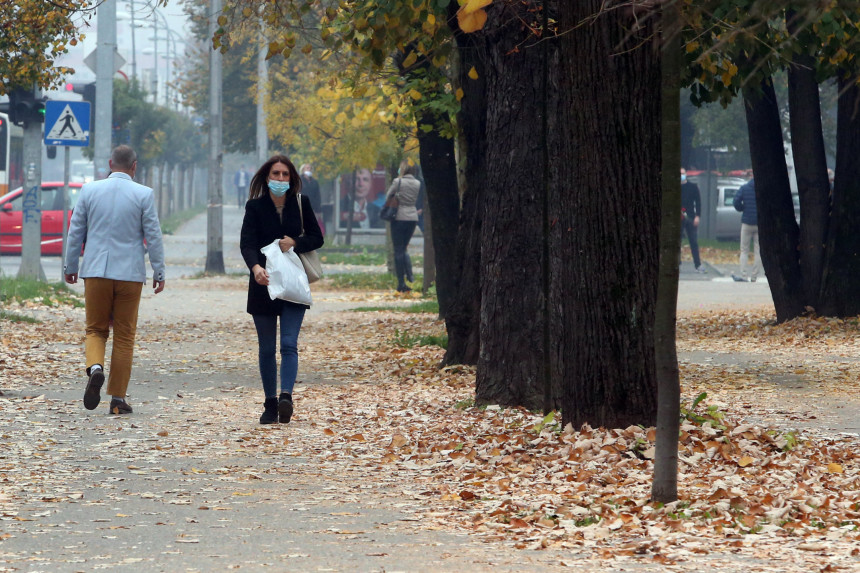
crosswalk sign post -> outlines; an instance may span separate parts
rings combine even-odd
[[[90,125],[90,102],[54,101],[46,101],[45,106],[45,128],[44,143],[49,146],[65,146],[64,167],[63,210],[63,256],[64,260],[69,217],[69,199],[70,161],[70,146],[89,147]]]
[[[45,105],[45,133],[44,140],[46,145],[53,146],[78,146],[85,147],[89,145],[90,125],[90,102],[58,101],[48,101]]]

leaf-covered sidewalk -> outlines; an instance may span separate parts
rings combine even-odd
[[[131,563],[144,570],[298,569],[426,571],[560,569],[632,571],[848,571],[860,568],[860,469],[857,436],[825,430],[827,412],[815,402],[858,407],[857,323],[806,319],[788,325],[770,326],[764,311],[683,314],[678,328],[685,400],[709,394],[689,415],[681,440],[681,502],[664,507],[648,503],[654,430],[635,427],[617,430],[560,428],[556,420],[520,410],[471,407],[475,376],[471,368],[436,369],[442,352],[438,347],[403,348],[392,343],[413,334],[442,334],[443,326],[431,315],[341,310],[368,297],[359,293],[314,292],[320,310],[308,315],[300,341],[300,372],[294,421],[288,426],[259,427],[260,400],[253,329],[243,311],[244,281],[231,279],[173,282],[173,296],[155,300],[164,317],[142,316],[135,372],[130,391],[136,414],[124,419],[86,411],[80,406],[82,310],[35,309],[46,321],[38,325],[0,323],[0,437],[0,570],[120,568]],[[377,292],[373,305],[403,300]]]

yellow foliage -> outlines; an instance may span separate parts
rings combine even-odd
[[[468,77],[473,80],[477,80],[479,77],[479,75],[475,67],[473,66],[468,73]]]
[[[465,33],[472,33],[482,29],[486,23],[487,17],[487,13],[483,10],[479,10],[467,13],[462,9],[457,12],[457,16],[460,29]]]
[[[475,13],[485,7],[491,4],[493,0],[467,0],[465,4],[461,4],[461,11],[467,14]]]

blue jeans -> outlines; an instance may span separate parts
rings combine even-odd
[[[281,392],[292,394],[298,370],[298,359],[297,342],[306,309],[294,305],[284,304],[280,316]],[[253,317],[258,337],[259,349],[258,356],[260,372],[264,391],[266,398],[278,398],[276,352],[277,324],[278,316],[270,315],[254,314]]]

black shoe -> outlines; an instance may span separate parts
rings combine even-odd
[[[130,404],[128,404],[125,400],[113,399],[110,401],[109,412],[110,414],[121,415],[130,414],[134,412]]]
[[[396,290],[401,293],[406,293],[411,292],[412,289],[406,286],[399,286]]]
[[[278,422],[278,399],[273,397],[271,398],[266,398],[264,404],[264,411],[260,418],[260,424],[270,424]]]
[[[84,405],[86,409],[91,410],[95,409],[100,402],[100,390],[105,380],[104,372],[101,368],[96,370],[91,369],[87,385],[83,399]]]
[[[279,423],[290,423],[294,408],[291,395],[286,393],[281,393],[278,403],[278,407]]]

